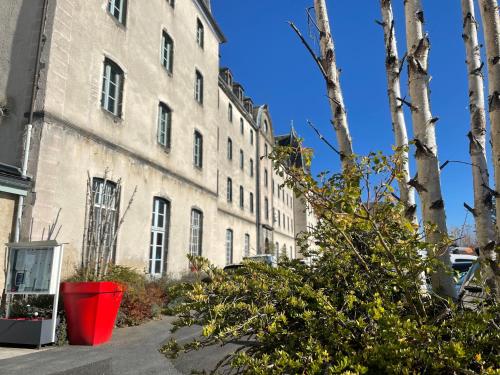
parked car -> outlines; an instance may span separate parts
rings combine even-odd
[[[262,262],[267,264],[273,267],[277,267],[277,261],[276,256],[269,254],[258,254],[260,255],[256,255],[245,257],[242,259],[257,262]],[[229,271],[243,267],[243,263],[235,263],[227,265],[223,268],[224,270],[225,271]]]
[[[455,254],[451,253],[450,257],[452,268],[455,272],[456,280],[455,289],[456,287],[456,297],[458,298],[467,274],[470,269],[476,261],[477,261],[478,257],[474,255],[459,254]]]
[[[463,283],[466,279],[466,275],[478,258],[476,255],[470,255],[464,253],[463,248],[453,247],[449,249],[450,255],[451,266],[455,273],[455,293],[454,298],[457,300],[461,292]],[[426,275],[426,285],[423,289],[431,290],[430,279],[429,275]],[[427,258],[427,250],[420,250],[419,254],[423,259]]]

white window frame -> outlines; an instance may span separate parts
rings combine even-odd
[[[203,96],[204,84],[204,80],[203,75],[199,70],[195,70],[195,99],[199,104],[203,104],[203,100],[204,94]]]
[[[202,253],[203,235],[203,211],[193,208],[191,211],[190,224],[190,238],[189,251],[191,255],[196,256],[201,256],[203,252]]]
[[[232,264],[233,262],[233,237],[234,237],[232,229],[226,229],[226,265]]]
[[[233,144],[232,139],[229,137],[228,136],[227,143],[227,158],[228,160],[232,160],[233,158],[232,148]]]
[[[227,197],[227,202],[231,203],[233,199],[232,192],[232,180],[229,176],[227,179],[227,191],[226,189]]]
[[[161,61],[162,65],[166,70],[169,74],[173,74],[173,69],[174,47],[174,42],[171,36],[163,29],[162,36]]]
[[[244,257],[249,257],[250,255],[250,236],[247,232],[244,237]]]
[[[168,149],[170,149],[171,145],[171,133],[172,115],[172,111],[168,105],[160,101],[158,108],[158,131],[157,140],[159,144]]]
[[[194,131],[193,158],[193,162],[195,166],[196,167],[201,169],[203,166],[203,138],[202,134],[198,131]]]
[[[164,274],[166,270],[165,269],[166,258],[168,253],[168,241],[169,235],[168,231],[170,222],[170,202],[167,200],[156,196],[153,201],[153,205],[151,229],[150,246],[148,266],[149,274],[158,277]],[[162,217],[162,225],[160,225],[160,217]]]
[[[127,2],[127,0],[109,0],[108,3],[108,12],[121,24],[125,26],[126,22]]]
[[[124,72],[116,63],[105,57],[104,64],[103,79],[101,97],[101,106],[103,109],[117,117],[122,117],[122,104],[124,80]]]
[[[199,47],[203,49],[204,47],[204,26],[200,19],[198,17],[197,21],[196,32],[196,40]]]

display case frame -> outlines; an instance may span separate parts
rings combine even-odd
[[[0,326],[9,327],[4,335],[0,329],[0,343],[9,344],[17,344],[34,345],[39,346],[56,342],[57,309],[59,298],[59,290],[63,252],[63,245],[54,240],[47,241],[7,243],[7,258],[6,291],[7,297],[6,315],[4,319],[0,319]],[[53,295],[53,306],[51,319],[34,318],[16,319],[10,319],[10,302],[13,295]]]

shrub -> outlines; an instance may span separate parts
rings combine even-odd
[[[126,286],[118,314],[116,325],[120,327],[133,326],[139,325],[148,321],[159,317],[167,302],[167,296],[166,292],[168,279],[150,279],[144,274],[130,267],[118,265],[109,265],[107,273],[100,281],[111,281],[120,283]],[[86,278],[81,270],[76,270],[75,275],[71,277],[68,281],[85,281]]]
[[[405,208],[394,198],[391,184],[398,176],[398,154],[390,158],[377,154],[358,160],[357,167],[342,174],[335,174],[318,183],[302,170],[277,163],[288,172],[286,184],[310,203],[319,217],[318,225],[299,239],[302,255],[312,260],[312,267],[296,261],[280,260],[279,267],[273,268],[261,263],[249,262],[229,273],[207,264],[199,270],[209,274],[210,282],[197,282],[175,287],[183,290],[173,310],[180,315],[174,327],[197,325],[203,326],[203,337],[182,345],[172,341],[161,350],[168,356],[213,345],[223,345],[236,340],[241,346],[217,365],[231,366],[240,373],[257,374],[333,374],[374,373],[415,374],[500,373],[500,308],[494,301],[472,304],[470,310],[431,292],[422,292],[422,272],[443,272],[443,266],[433,255],[437,249],[448,246],[446,242],[435,247],[423,241],[423,236],[405,216]],[[418,250],[428,249],[429,256],[424,259],[418,255]]]

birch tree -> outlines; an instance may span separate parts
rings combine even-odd
[[[438,151],[435,134],[435,125],[438,119],[433,117],[430,108],[428,62],[430,43],[428,35],[423,32],[424,16],[421,0],[404,0],[406,24],[407,54],[409,81],[409,90],[411,98],[411,108],[414,138],[416,149],[417,176],[409,182],[418,190],[421,200],[423,223],[428,224],[426,232],[427,241],[434,244],[440,243],[447,234],[446,218],[440,183],[440,171],[438,161]],[[446,296],[451,296],[455,294],[452,278],[444,272],[437,272],[432,275],[432,284],[435,291]],[[439,249],[437,255],[446,265],[451,266],[448,249]]]
[[[381,0],[382,21],[381,26],[383,27],[386,53],[386,58],[385,62],[388,88],[388,94],[393,130],[395,137],[396,147],[402,150],[403,162],[401,166],[401,178],[398,182],[399,186],[401,202],[405,205],[406,209],[407,217],[415,223],[417,222],[415,196],[413,187],[409,185],[410,179],[410,170],[408,154],[408,140],[406,124],[401,99],[400,75],[402,67],[399,58],[395,29],[395,25],[391,0]]]
[[[479,0],[480,9],[484,32],[486,50],[488,73],[489,96],[488,100],[491,130],[491,137],[493,153],[493,161],[495,180],[495,187],[498,192],[500,188],[500,20],[497,0]],[[490,278],[490,285],[498,298],[500,292],[498,287],[500,279],[500,273],[497,254],[498,244],[500,244],[500,196],[497,192],[496,197],[496,242],[497,246],[490,246],[483,250],[483,254],[496,278],[496,283],[491,283],[495,280]]]
[[[331,33],[327,9],[325,0],[314,0],[314,7],[316,16],[316,20],[320,35],[321,63],[326,74],[327,86],[327,90],[333,118],[332,122],[335,130],[343,169],[353,165],[351,157],[353,152],[352,142],[349,130],[347,118],[339,77],[336,61],[334,42]]]

